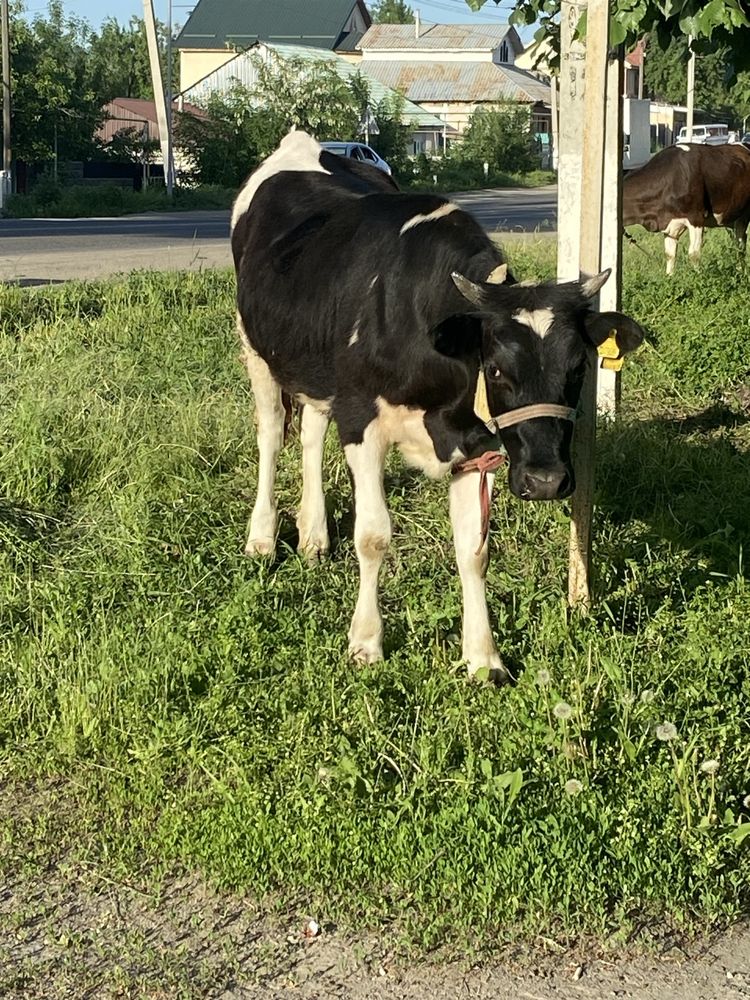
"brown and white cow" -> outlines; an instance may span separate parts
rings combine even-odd
[[[626,176],[623,186],[623,222],[625,226],[639,224],[651,232],[664,232],[668,274],[673,274],[679,237],[687,230],[689,234],[689,258],[695,265],[699,260],[704,228],[730,227],[744,249],[750,214],[750,150],[741,144],[714,146],[687,144],[670,147],[659,152],[645,165]]]

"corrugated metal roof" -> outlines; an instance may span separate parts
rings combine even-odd
[[[416,36],[415,25],[376,24],[370,27],[361,40],[360,46],[363,50],[374,49],[382,51],[412,49],[456,49],[489,51],[495,49],[507,38],[521,51],[523,47],[516,32],[510,24],[440,24],[421,26],[419,37]]]
[[[267,57],[269,52],[275,53],[282,59],[298,58],[309,61],[321,60],[332,63],[340,76],[347,79],[359,72],[369,82],[373,101],[378,102],[393,92],[391,88],[370,72],[362,63],[354,64],[328,50],[311,48],[307,46],[258,43],[251,50],[239,54],[185,91],[183,95],[193,101],[205,99],[213,92],[225,93],[236,81],[251,90],[256,84],[258,75],[253,57]],[[406,98],[403,117],[424,127],[443,128],[442,120]]]
[[[105,142],[111,141],[115,134],[125,129],[134,128],[140,133],[145,123],[149,139],[159,139],[158,119],[155,102],[151,100],[127,98],[115,98],[104,106],[106,118],[95,134]],[[199,118],[206,118],[206,111],[186,101],[181,108],[176,100],[172,104],[175,112],[179,110]]]
[[[199,0],[176,41],[177,48],[219,49],[234,45],[246,45],[258,40],[290,43],[332,49],[345,33],[345,26],[358,0],[250,0]]]
[[[532,74],[514,67],[486,62],[433,62],[398,60],[364,61],[360,64],[370,77],[376,78],[385,86],[403,93],[410,100],[416,102],[487,102],[509,100],[525,103],[550,102],[550,87]]]

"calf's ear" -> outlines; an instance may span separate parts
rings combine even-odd
[[[582,293],[585,299],[591,299],[599,292],[608,279],[611,273],[611,267],[597,274],[591,275],[581,274],[579,281]]]
[[[618,312],[603,312],[588,314],[585,321],[588,336],[598,349],[613,337],[618,351],[616,357],[621,357],[637,349],[644,340],[644,330],[632,319]]]

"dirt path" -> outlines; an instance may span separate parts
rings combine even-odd
[[[211,891],[198,879],[171,880],[157,898],[137,886],[115,882],[93,871],[57,868],[41,874],[6,876],[0,889],[0,996],[13,1000],[20,998],[95,1000],[114,998],[216,998],[222,1000],[263,1000],[351,998],[355,1000],[438,1000],[456,997],[501,1000],[601,1000],[612,996],[630,1000],[725,1000],[750,997],[750,928],[741,928],[711,944],[693,947],[689,955],[676,946],[658,956],[608,960],[555,949],[545,956],[541,941],[538,961],[522,968],[515,961],[472,968],[455,964],[408,964],[394,957],[386,936],[346,939],[324,923],[318,936],[304,937],[308,915],[301,913],[274,920],[262,916],[245,900]]]

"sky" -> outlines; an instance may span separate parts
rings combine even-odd
[[[505,22],[514,6],[509,0],[503,0],[496,6],[494,0],[488,0],[481,12],[475,15],[471,12],[464,0],[409,0],[410,6],[419,10],[423,21],[443,23],[472,23]],[[97,28],[106,17],[114,17],[122,22],[127,22],[132,15],[143,16],[143,0],[62,0],[66,12],[83,17]],[[172,16],[174,25],[183,25],[197,1],[190,3],[186,0],[172,0]],[[153,0],[157,19],[167,22],[169,0]],[[46,11],[46,0],[26,0],[28,14]]]

